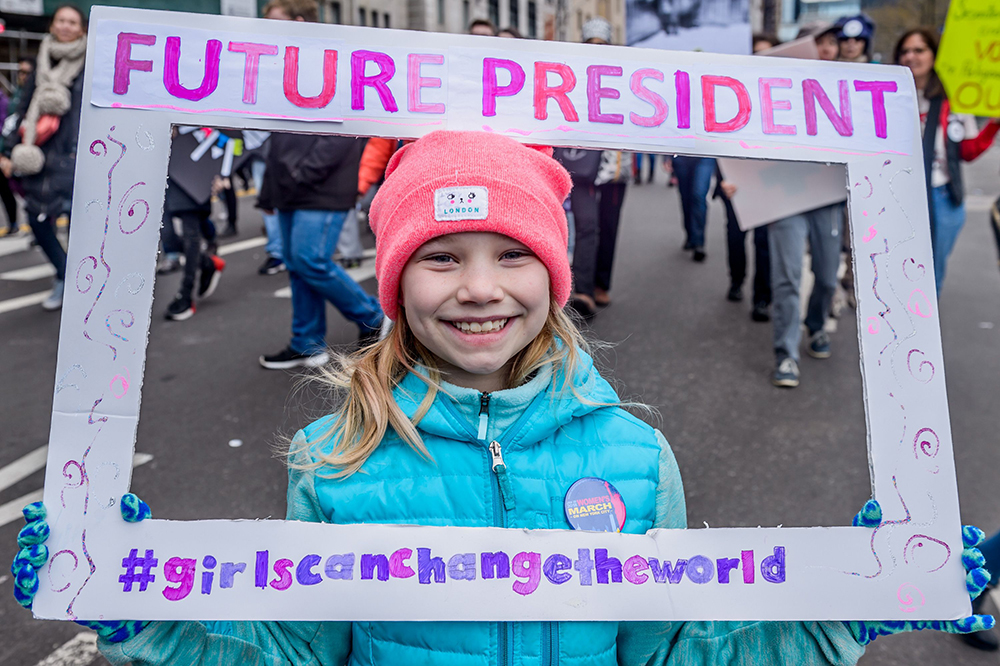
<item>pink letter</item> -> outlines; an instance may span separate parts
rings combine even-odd
[[[623,575],[628,582],[638,585],[646,582],[650,576],[640,572],[648,570],[649,566],[648,562],[640,556],[636,555],[627,559],[623,567]]]
[[[249,104],[256,104],[257,86],[260,55],[278,55],[278,46],[246,42],[229,42],[228,47],[229,52],[239,52],[245,54],[245,61],[243,91],[243,102]]]
[[[519,578],[526,578],[526,581],[518,581],[514,582],[512,587],[515,592],[523,596],[527,596],[536,590],[539,584],[541,576],[541,559],[539,553],[531,552],[521,552],[513,557],[511,564],[511,570],[513,574]]]
[[[601,98],[619,99],[621,94],[617,89],[601,87],[601,76],[623,76],[623,67],[604,65],[590,65],[587,69],[588,118],[590,122],[597,122],[615,124],[623,124],[625,117],[621,114],[603,114],[600,109],[600,102]]]
[[[525,73],[519,64],[511,60],[491,58],[484,58],[483,65],[483,97],[482,102],[483,116],[496,116],[496,98],[502,96],[512,96],[521,91],[526,79]],[[501,67],[510,73],[511,80],[507,86],[498,86],[496,70]]]
[[[855,80],[854,83],[855,90],[859,92],[870,92],[872,96],[872,106],[876,136],[883,139],[887,137],[887,124],[884,95],[885,92],[897,92],[897,86],[895,82],[889,81],[861,81]]]
[[[151,60],[131,60],[130,55],[131,44],[150,45],[155,45],[156,37],[152,35],[123,32],[118,34],[113,87],[113,93],[123,95],[127,93],[130,81],[130,70],[150,72],[153,64]]]
[[[409,112],[443,114],[446,106],[442,103],[433,103],[425,104],[420,101],[420,89],[424,87],[440,88],[442,83],[440,78],[432,77],[420,77],[420,66],[425,63],[429,64],[440,65],[444,63],[444,56],[439,54],[408,54],[408,108]]]
[[[680,70],[676,70],[675,75],[676,109],[679,129],[686,129],[690,128],[690,78],[688,73]]]
[[[290,102],[299,107],[306,108],[324,108],[332,99],[336,90],[337,50],[324,50],[323,77],[323,87],[321,92],[313,97],[302,96],[298,91],[299,53],[299,47],[287,46],[284,57],[283,86],[284,95]]]
[[[567,122],[579,122],[579,117],[567,94],[575,87],[576,81],[575,75],[569,66],[561,63],[536,62],[534,76],[534,115],[536,119],[546,120],[548,116],[547,109],[547,102],[549,98],[555,98]],[[559,74],[562,79],[562,83],[553,87],[547,86],[547,75],[550,71]]]
[[[746,87],[739,81],[731,77],[706,75],[701,77],[702,81],[702,93],[704,113],[704,123],[706,132],[732,132],[744,128],[749,121],[751,110],[751,103]],[[735,117],[728,121],[720,123],[716,120],[715,87],[720,85],[730,88],[736,94],[739,109]]]
[[[170,601],[177,601],[185,598],[193,588],[196,565],[196,559],[173,557],[168,560],[164,566],[164,576],[168,582],[177,583],[177,587],[165,587],[162,592],[163,596]]]
[[[352,90],[352,98],[351,109],[356,110],[364,110],[364,86],[375,87],[384,110],[395,113],[399,110],[387,83],[395,73],[395,64],[391,57],[383,53],[363,50],[353,51],[351,58],[352,78],[351,86]],[[364,75],[367,61],[372,61],[379,65],[380,70],[378,74],[370,76]]]
[[[794,125],[776,125],[774,121],[774,110],[791,110],[791,104],[790,100],[773,100],[771,94],[771,88],[792,88],[792,81],[788,78],[771,78],[765,77],[759,79],[759,91],[762,107],[762,115],[763,133],[768,134],[796,135],[796,129]]]
[[[803,95],[807,134],[814,137],[818,132],[816,106],[817,101],[836,130],[841,136],[852,136],[853,128],[848,83],[845,79],[838,82],[840,105],[841,113],[838,115],[827,95],[817,80],[806,78],[803,82]]]
[[[292,560],[286,559],[279,559],[274,563],[273,568],[276,577],[268,583],[275,590],[286,590],[292,585],[292,576],[288,569],[295,565]]]
[[[412,550],[408,548],[401,548],[392,553],[389,558],[389,573],[394,578],[408,578],[416,574],[413,569],[405,563],[412,555]]]
[[[188,89],[180,84],[178,68],[181,42],[179,37],[173,36],[166,38],[164,72],[164,84],[167,90],[172,96],[192,101],[198,101],[210,95],[217,88],[219,77],[219,68],[222,45],[221,41],[213,39],[207,41],[205,56],[205,73],[201,85],[195,89]]]
[[[640,69],[633,73],[630,79],[630,90],[638,97],[653,106],[654,114],[649,117],[640,116],[634,112],[630,112],[630,121],[636,125],[646,127],[656,127],[664,122],[668,113],[668,105],[662,97],[643,86],[643,80],[648,77],[661,82],[664,81],[664,73],[654,69]]]
[[[741,550],[741,560],[743,572],[744,584],[753,584],[755,580],[754,550]]]

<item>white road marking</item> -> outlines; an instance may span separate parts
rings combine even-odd
[[[50,294],[52,290],[45,291],[18,297],[4,301],[0,301],[0,314],[28,307],[42,303]]]
[[[96,659],[99,653],[97,646],[97,635],[93,632],[81,632],[36,664],[36,666],[88,666]]]
[[[237,252],[262,246],[267,243],[266,237],[256,237],[219,246],[218,251],[218,256],[225,256]]]
[[[4,504],[0,506],[0,528],[22,517],[21,511],[24,506],[30,503],[42,500],[43,490],[36,490]],[[135,453],[133,457],[133,469],[150,462],[154,457],[149,453]],[[21,478],[25,478],[28,475],[44,467],[44,458],[42,464]],[[25,456],[11,465],[18,464],[29,456]],[[1,475],[9,468],[5,467],[0,471]],[[37,454],[37,450],[27,455],[31,456]],[[23,466],[22,471],[27,468]],[[47,450],[47,446],[42,448]]]
[[[48,446],[43,445],[0,469],[0,493],[45,466]]]
[[[31,245],[32,234],[21,234],[12,238],[6,238],[0,239],[0,256],[18,253],[28,250]]]
[[[33,281],[53,276],[56,272],[54,267],[49,263],[38,265],[20,269],[0,273],[0,279],[18,281]]]

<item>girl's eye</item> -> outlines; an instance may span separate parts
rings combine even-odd
[[[518,249],[516,250],[511,250],[505,253],[501,257],[501,259],[511,261],[517,260],[531,255],[529,251],[523,250]]]
[[[435,264],[446,264],[452,262],[453,258],[449,255],[445,254],[438,254],[434,255],[431,255],[425,258],[425,260]]]

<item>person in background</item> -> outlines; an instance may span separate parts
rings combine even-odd
[[[636,185],[643,184],[642,174],[643,170],[643,164],[648,163],[648,176],[647,183],[653,183],[656,168],[657,154],[653,153],[646,154],[642,153],[634,153],[634,160],[635,164],[634,169],[634,181]]]
[[[938,45],[937,31],[926,28],[915,28],[904,33],[897,43],[894,52],[894,63],[910,68],[917,90],[918,105],[923,131],[923,146],[936,285],[939,295],[945,278],[948,258],[965,221],[964,195],[961,162],[974,160],[989,148],[1000,126],[995,118],[990,120],[980,132],[973,116],[952,112],[943,86],[934,69]]]
[[[819,60],[828,61],[838,60],[840,53],[840,43],[838,39],[839,29],[835,24],[825,21],[819,20],[804,24],[800,29],[796,38],[799,39],[808,36],[813,36],[816,46]]]
[[[844,17],[837,21],[834,27],[838,30],[837,35],[839,46],[839,60],[847,62],[855,62],[866,63],[871,61],[871,51],[873,42],[874,24],[869,17],[862,13],[854,16]]]
[[[589,181],[575,180],[571,196],[571,207],[574,215],[575,241],[573,252],[573,276],[574,292],[570,301],[570,306],[586,319],[595,316],[598,307],[610,306],[610,286],[620,215],[626,188],[632,172],[631,154],[620,151],[601,151],[596,177]],[[584,44],[609,44],[612,36],[611,24],[599,16],[584,24],[582,30]]]
[[[58,218],[71,210],[80,114],[82,106],[83,72],[87,44],[87,19],[80,9],[72,5],[61,5],[54,12],[48,35],[42,40],[33,77],[27,83],[18,113],[23,140],[11,149],[10,158],[0,158],[0,169],[6,177],[18,176],[23,187],[28,220],[37,243],[57,271],[51,293],[42,304],[43,309],[51,311],[61,309],[66,269],[66,252],[56,234],[55,225]]]
[[[497,30],[494,24],[489,19],[479,18],[471,21],[467,31],[470,35],[493,36],[497,36]]]
[[[766,33],[754,33],[752,37],[752,53],[757,54],[777,46],[780,43],[776,36]]]
[[[511,26],[502,29],[498,32],[497,36],[504,38],[523,39],[522,35],[516,27]]]

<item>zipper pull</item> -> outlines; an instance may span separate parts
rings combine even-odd
[[[513,490],[502,455],[500,442],[494,440],[489,444],[489,449],[492,459],[492,471],[496,474],[498,482],[500,494],[504,505],[505,510],[512,510],[516,507]]]
[[[484,441],[486,438],[489,419],[488,409],[490,398],[490,393],[481,393],[480,400],[481,407],[479,414],[479,421],[477,438]]]

